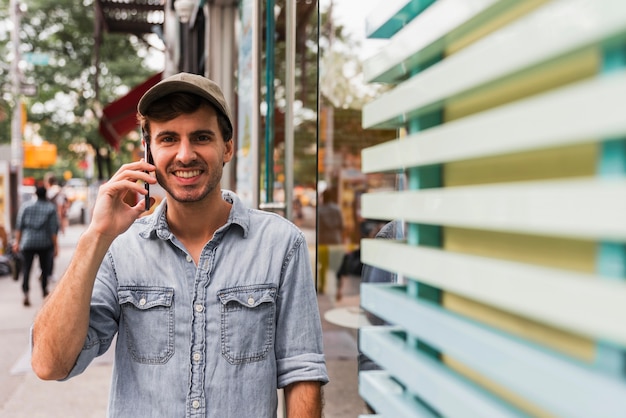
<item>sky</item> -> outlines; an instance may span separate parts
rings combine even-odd
[[[363,49],[359,55],[364,58],[366,58],[377,52],[385,41],[383,40],[368,40],[365,36],[365,23],[367,18],[370,14],[383,0],[333,0],[333,15],[336,22],[341,24],[357,39],[361,40]],[[327,10],[330,4],[331,0],[320,0],[320,12]]]
[[[350,32],[363,39],[365,38],[365,22],[367,17],[375,7],[379,4],[381,0],[333,0],[333,15],[337,22],[345,26]],[[332,0],[320,0],[320,11],[326,10],[329,6]]]

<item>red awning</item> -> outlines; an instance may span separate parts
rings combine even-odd
[[[136,117],[138,103],[143,94],[162,79],[162,72],[154,75],[139,85],[132,89],[129,93],[106,106],[99,124],[99,132],[104,139],[115,149],[119,149],[120,141],[122,137],[138,127],[138,123]]]

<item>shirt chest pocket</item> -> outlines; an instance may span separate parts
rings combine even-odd
[[[129,352],[134,360],[141,363],[152,364],[166,363],[173,354],[174,350],[174,310],[173,305],[174,289],[165,287],[152,287],[130,286],[128,287],[119,287],[118,292],[119,301],[122,311],[122,317],[120,323],[120,335],[125,341]]]
[[[265,359],[274,342],[276,302],[276,287],[269,285],[258,285],[254,286],[245,286],[221,290],[218,294],[221,304],[221,352],[230,364],[238,364],[259,361]]]

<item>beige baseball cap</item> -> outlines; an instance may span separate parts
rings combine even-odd
[[[229,107],[219,86],[211,80],[203,76],[189,73],[182,72],[163,79],[151,88],[141,97],[137,108],[140,114],[144,115],[148,108],[154,101],[173,93],[180,93],[184,92],[197,95],[211,102],[222,114],[226,116],[230,124],[232,131],[233,127],[232,118]]]

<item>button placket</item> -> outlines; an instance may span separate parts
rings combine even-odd
[[[211,264],[211,260],[212,254],[211,250],[204,249],[198,260],[193,283],[192,316],[191,367],[191,384],[188,398],[190,402],[191,412],[191,416],[197,417],[203,416],[205,408],[204,391],[205,372],[204,368],[206,362],[204,350],[206,338],[206,322],[208,279],[208,268]],[[193,264],[193,258],[187,254],[186,261]]]

